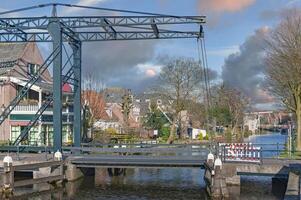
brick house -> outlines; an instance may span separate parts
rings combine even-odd
[[[0,112],[2,112],[10,103],[31,77],[36,74],[38,70],[44,61],[39,49],[35,43],[7,43],[5,44],[0,44]],[[47,97],[52,93],[52,77],[47,69],[40,77],[38,81],[33,85],[28,93],[14,109],[6,120],[0,126],[0,139],[2,142],[9,141],[13,141],[17,138],[33,117],[37,111],[42,105]],[[50,105],[43,114],[35,126],[32,128],[23,144],[36,145],[51,145],[53,141],[53,117],[52,106]],[[65,103],[63,107],[63,143],[67,143],[71,141],[72,131],[73,111],[72,106]],[[70,101],[72,88],[68,85],[63,85],[63,94],[64,102]]]

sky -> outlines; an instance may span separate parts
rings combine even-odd
[[[271,29],[277,26],[283,16],[293,8],[300,8],[301,0],[64,0],[51,1],[37,0],[28,1],[20,0],[3,0],[0,6],[0,12],[27,6],[52,2],[56,2],[92,6],[140,11],[176,15],[206,15],[207,21],[204,27],[209,68],[218,74],[216,81],[226,83],[241,90],[250,98],[251,102],[259,108],[268,109],[275,100],[265,91],[263,74],[264,66],[263,57],[264,39]],[[89,43],[83,44],[83,57],[82,68],[84,77],[91,73],[98,80],[103,82],[107,86],[113,86],[130,88],[137,92],[143,91],[155,84],[163,64],[160,58],[165,57],[191,57],[197,59],[198,53],[196,39],[182,39],[175,40],[122,41]],[[58,15],[117,15],[120,13],[110,13],[101,11],[86,10],[75,8],[58,9]],[[34,15],[39,16],[47,15],[52,11],[48,9],[38,9],[10,15],[10,17]],[[50,44],[41,44],[40,47],[44,55],[50,54]]]

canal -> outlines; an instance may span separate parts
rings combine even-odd
[[[109,175],[103,176],[89,176],[74,182],[66,183],[64,187],[55,189],[51,191],[41,192],[30,195],[23,196],[16,199],[45,200],[52,199],[56,200],[67,199],[94,200],[98,199],[103,200],[150,200],[154,199],[171,200],[183,199],[188,200],[192,200],[209,199],[205,191],[205,183],[203,177],[204,170],[200,169],[178,168],[180,169],[128,169],[124,175],[110,177]],[[240,199],[244,200],[255,199],[281,199],[281,195],[276,195],[272,193],[271,182],[271,177],[251,177],[243,176],[241,180],[241,188],[233,187],[230,192],[233,199]],[[257,136],[252,136],[245,141],[264,144],[278,143],[284,145],[286,136],[274,133]],[[34,188],[31,187],[19,189],[19,194],[28,192]],[[40,189],[44,186],[41,184],[34,189]],[[266,144],[264,148],[271,148]],[[273,156],[269,154],[268,156]]]

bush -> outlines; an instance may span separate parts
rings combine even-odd
[[[113,128],[107,128],[105,131],[106,134],[112,135],[116,135],[117,134],[117,130]]]
[[[203,135],[200,133],[198,136],[198,140],[202,141],[203,139]]]
[[[203,140],[209,140],[209,135],[207,133],[206,136],[203,137]]]
[[[159,134],[160,134],[160,136],[163,140],[167,140],[169,138],[170,132],[170,127],[162,127]]]
[[[232,141],[232,134],[230,129],[227,129],[225,135],[226,133],[226,142],[231,143]]]

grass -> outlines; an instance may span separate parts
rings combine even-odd
[[[299,152],[292,152],[290,156],[288,151],[285,151],[283,152],[279,155],[279,158],[288,159],[299,159],[297,160],[301,159],[301,154],[300,150]]]

